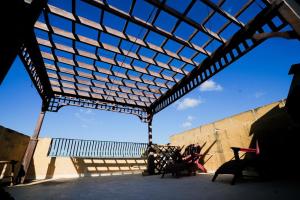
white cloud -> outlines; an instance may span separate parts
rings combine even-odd
[[[194,117],[192,116],[188,116],[184,122],[182,123],[182,127],[185,128],[190,128],[192,126],[192,122],[194,119]]]
[[[183,121],[182,127],[184,128],[188,128],[192,126],[192,122],[188,121],[184,122]]]
[[[92,110],[93,109],[87,109],[89,108],[85,109],[81,109],[79,110],[81,113],[89,115],[94,114]]]
[[[91,109],[80,109],[78,110],[80,111],[75,113],[75,117],[79,120],[82,128],[86,128],[91,124],[95,121],[93,120],[95,120],[93,116],[94,114]]]
[[[189,121],[193,121],[194,119],[194,117],[192,116],[188,116],[187,119]]]
[[[89,127],[85,124],[82,124],[81,127],[83,128],[87,128]]]
[[[254,94],[255,98],[260,98],[265,95],[265,92],[257,92]]]
[[[184,110],[186,109],[195,107],[202,103],[203,102],[199,99],[189,98],[185,98],[181,101],[180,101],[176,104],[177,108],[177,110]]]
[[[208,80],[206,81],[202,84],[200,86],[200,91],[222,91],[223,89],[223,87],[219,84],[218,84],[212,80]]]

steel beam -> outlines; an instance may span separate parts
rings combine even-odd
[[[23,158],[22,161],[21,166],[21,170],[24,170],[25,174],[26,175],[21,178],[21,183],[24,183],[31,161],[33,157],[38,140],[42,124],[44,119],[45,113],[44,109],[43,108],[39,116],[34,133],[30,139],[30,140]]]

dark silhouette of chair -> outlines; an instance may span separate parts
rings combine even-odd
[[[171,157],[172,158],[171,162],[167,163],[166,164],[162,171],[162,175],[161,178],[164,178],[164,174],[171,173],[173,177],[174,176],[179,177],[181,176],[181,172],[186,171],[187,171],[189,175],[194,174],[192,175],[196,175],[196,170],[200,170],[206,173],[207,171],[203,165],[199,163],[199,159],[203,156],[200,154],[201,148],[199,145],[196,145],[192,144],[185,148],[183,155],[180,154],[181,150],[180,148],[175,150]]]
[[[258,173],[260,173],[259,166],[259,157],[260,151],[258,143],[258,141],[256,141],[256,148],[250,148],[230,147],[233,151],[234,155],[234,160],[231,160],[221,165],[216,171],[213,177],[212,181],[216,181],[215,180],[219,174],[232,174],[233,176],[233,180],[232,178],[231,184],[234,185],[237,179],[237,178],[241,178],[243,176],[242,172],[247,168],[251,167],[255,169]],[[253,153],[256,155],[252,158],[248,158],[240,159],[239,155],[239,151],[247,153],[246,154]]]

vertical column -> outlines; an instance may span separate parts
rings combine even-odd
[[[152,144],[152,116],[149,117],[148,126],[148,145],[151,146]]]
[[[154,175],[155,173],[155,166],[154,159],[155,161],[154,154],[154,150],[152,144],[153,144],[152,139],[152,121],[153,117],[152,113],[148,113],[148,146],[147,169],[148,175]]]
[[[300,110],[300,106],[299,102],[300,96],[300,62],[299,64],[295,64],[291,66],[289,73],[290,75],[293,74],[293,77],[286,102],[286,105],[287,111],[295,122],[299,124],[300,120],[300,114],[299,116]]]
[[[39,135],[44,118],[45,114],[45,111],[41,111],[41,112],[38,119],[34,133],[30,139],[29,143],[26,150],[25,154],[22,161],[20,170],[18,176],[18,178],[21,178],[21,183],[24,183],[31,161],[33,157],[38,140]],[[19,177],[20,176],[22,177]]]

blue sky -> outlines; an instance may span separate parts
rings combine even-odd
[[[286,98],[292,77],[287,74],[291,65],[299,62],[300,43],[296,40],[274,39],[270,39],[240,59],[207,82],[201,87],[194,90],[170,106],[154,116],[153,127],[153,141],[156,143],[167,143],[170,135],[208,123],[266,104]],[[58,113],[47,112],[40,136],[43,137],[56,137],[122,141],[147,142],[147,124],[141,122],[136,116],[111,112],[86,109],[68,106],[60,109]],[[32,83],[21,61],[17,58],[14,63],[6,78],[0,87],[0,125],[19,131],[28,135],[32,135],[40,110],[41,104],[41,100]],[[218,24],[207,24],[212,29],[216,28]],[[236,8],[228,7],[227,11],[230,12]],[[45,33],[37,33],[37,35],[42,37]],[[136,15],[142,15],[143,13],[137,11]],[[145,14],[139,17],[147,18]],[[66,26],[62,22],[59,26]],[[93,32],[84,32],[89,35]],[[160,23],[165,24],[162,20]],[[67,10],[68,5],[65,4]],[[117,4],[121,6],[125,4]],[[195,15],[199,13],[195,11]],[[185,34],[186,32],[177,34]],[[225,32],[223,37],[226,37]]]
[[[259,106],[286,98],[292,77],[288,75],[290,65],[299,62],[300,43],[295,40],[271,39],[261,45],[217,75],[212,79],[218,86],[216,90],[208,91],[201,91],[199,87],[178,101],[184,102],[184,99],[188,98],[193,101],[185,101],[185,105],[194,105],[190,107],[183,106],[179,103],[173,104],[156,115],[153,122],[153,140],[157,143],[167,143],[170,135],[238,113]],[[147,128],[146,124],[141,122],[136,116],[105,111],[91,110],[71,106],[62,108],[59,112],[55,113],[47,112],[45,118],[40,137],[60,137],[105,140],[147,142]],[[16,60],[0,88],[0,108],[1,112],[0,119],[0,124],[24,133],[29,135],[33,133],[36,121],[40,110],[41,100],[30,80],[25,69],[19,59]],[[208,85],[212,88],[213,83]]]

